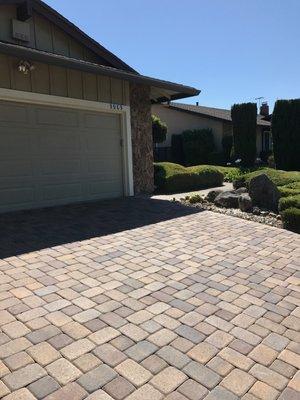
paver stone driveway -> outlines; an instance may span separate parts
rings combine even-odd
[[[160,400],[191,400],[276,399],[295,400],[300,398],[300,351],[299,347],[300,307],[299,236],[290,232],[219,214],[187,208],[178,204],[141,198],[66,207],[0,216],[0,398],[7,400],[45,399],[50,400]]]

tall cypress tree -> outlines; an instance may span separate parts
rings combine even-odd
[[[290,170],[300,170],[300,99],[293,99],[291,100],[278,100],[275,105],[272,117],[272,132],[274,156],[275,164],[277,169]]]
[[[256,156],[256,143],[257,121],[257,107],[256,103],[243,103],[241,104],[234,104],[231,110],[231,114],[233,129],[233,141],[234,153],[235,157],[241,159],[241,165],[245,167],[253,166]]]

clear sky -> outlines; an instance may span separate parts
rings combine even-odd
[[[200,104],[214,107],[229,108],[234,102],[255,101],[255,97],[264,96],[272,107],[277,98],[293,98],[300,97],[300,0],[106,0],[45,0],[49,5],[55,8],[89,35],[141,73],[147,75],[193,86],[203,91],[197,98],[184,99],[183,102],[194,103],[198,100]]]

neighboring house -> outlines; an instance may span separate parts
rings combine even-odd
[[[194,129],[211,128],[214,136],[216,151],[222,152],[222,137],[228,135],[232,135],[232,130],[231,111],[229,110],[201,106],[197,104],[194,105],[171,102],[166,104],[154,104],[152,107],[152,114],[159,116],[161,120],[167,124],[168,130],[166,141],[157,145],[157,152],[159,160],[171,160],[171,139],[173,134],[180,134],[185,130]],[[270,122],[268,121],[269,109],[266,103],[263,103],[260,111],[261,113],[257,118],[257,152],[258,156],[262,151],[269,151],[271,147]]]
[[[193,88],[140,75],[136,71],[96,42],[54,10],[40,0],[0,0],[0,212],[132,195],[139,192],[151,192],[153,188],[153,162],[151,116],[151,102],[166,101],[197,95],[199,91]],[[104,17],[111,18],[113,30],[114,15]]]

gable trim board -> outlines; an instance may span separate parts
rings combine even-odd
[[[60,97],[26,92],[0,88],[0,101],[4,101],[12,104],[17,103],[24,105],[40,106],[58,109],[66,110],[66,109],[78,111],[79,112],[84,111],[92,113],[95,112],[101,112],[101,114],[116,115],[120,116],[121,123],[122,155],[122,166],[123,182],[124,188],[123,192],[125,196],[134,196],[132,153],[131,129],[130,112],[130,107],[126,106],[122,106],[122,109],[117,110],[113,109],[111,104]],[[33,208],[32,205],[31,205],[27,208]],[[18,209],[18,207],[16,208],[12,207],[12,209]],[[42,205],[38,204],[39,208]],[[20,209],[24,208],[22,205]],[[9,210],[4,210],[5,212]]]

